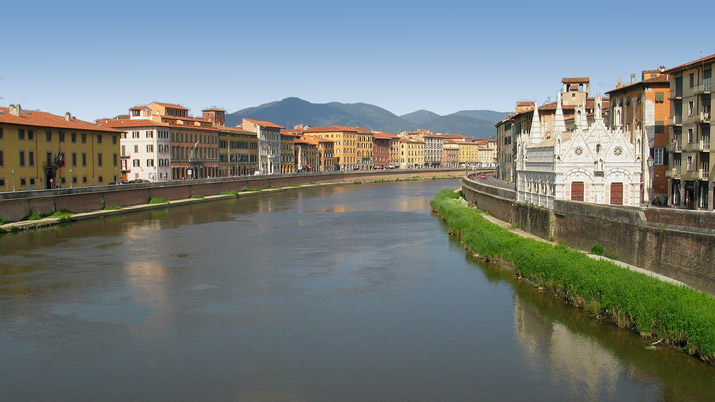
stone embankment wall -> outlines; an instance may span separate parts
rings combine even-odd
[[[77,213],[100,210],[107,206],[116,206],[123,207],[147,203],[151,197],[170,201],[189,198],[193,196],[207,196],[229,191],[243,191],[248,188],[264,189],[275,186],[303,185],[313,183],[344,182],[403,179],[417,177],[422,178],[461,177],[464,173],[464,169],[423,169],[421,170],[385,170],[283,175],[273,176],[249,176],[226,178],[103,186],[77,188],[0,193],[0,218],[6,222],[18,221],[32,214],[46,215],[65,210]]]
[[[473,180],[462,179],[462,188],[465,198],[481,209],[486,210],[496,217],[544,239],[561,242],[575,248],[587,251],[596,243],[601,244],[607,253],[615,255],[619,260],[678,280],[698,289],[715,295],[715,214],[710,212],[678,210],[659,208],[627,208],[568,201],[555,201],[553,210],[517,202],[514,191],[498,189]]]

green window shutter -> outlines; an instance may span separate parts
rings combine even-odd
[[[665,132],[664,127],[664,121],[656,121],[655,124],[655,134],[661,134]]]

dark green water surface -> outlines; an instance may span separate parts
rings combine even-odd
[[[430,213],[429,201],[439,189],[458,187],[458,181],[433,181],[309,188],[240,199],[138,213],[27,232],[0,236],[0,401],[73,400],[122,401],[133,400],[210,401],[218,400],[301,401],[425,400],[546,401],[698,401],[715,399],[715,369],[672,349],[648,347],[649,341],[600,321],[513,277],[508,269],[483,265],[467,257],[461,244],[450,237],[441,221]]]

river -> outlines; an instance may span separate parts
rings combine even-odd
[[[76,400],[161,400],[184,401],[209,400],[325,401],[366,400],[475,400],[510,401],[711,400],[715,395],[715,368],[672,349],[648,346],[650,341],[597,320],[518,279],[506,268],[483,264],[468,257],[460,243],[448,235],[442,222],[430,213],[429,201],[439,189],[459,187],[455,179],[306,188],[244,198],[141,212],[0,236],[0,399],[13,401]]]

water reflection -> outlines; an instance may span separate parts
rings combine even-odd
[[[11,400],[79,399],[88,400],[265,400],[618,400],[708,400],[714,371],[698,361],[668,349],[646,350],[647,341],[598,321],[517,279],[505,268],[480,265],[465,255],[462,245],[446,235],[444,225],[429,213],[429,201],[440,188],[457,186],[454,181],[320,187],[142,212],[1,237],[0,246],[0,387]]]

